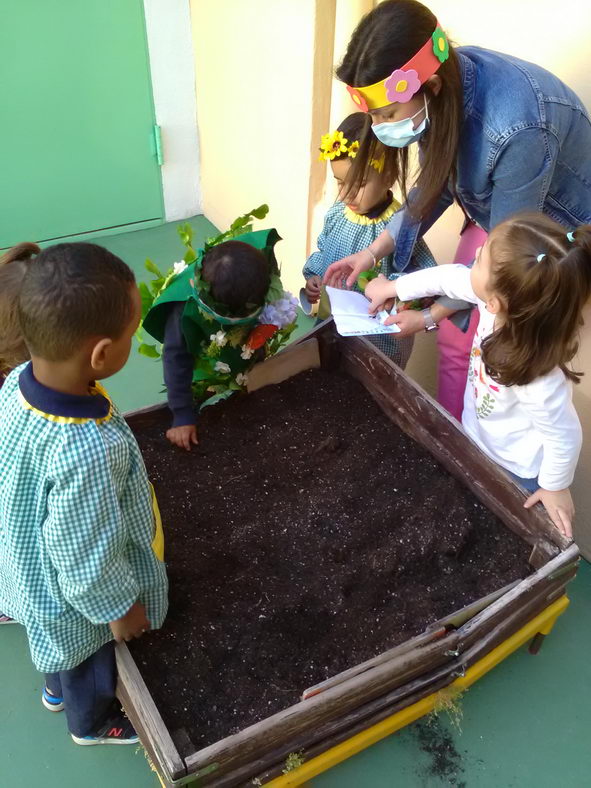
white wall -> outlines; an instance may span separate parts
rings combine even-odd
[[[199,161],[199,149],[196,114],[195,73],[189,2],[185,0],[144,0],[148,46],[155,107],[156,121],[161,128],[164,159],[162,170],[165,219],[169,221],[186,218],[202,212]]]

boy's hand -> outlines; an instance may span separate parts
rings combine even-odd
[[[365,289],[364,294],[371,302],[368,310],[370,314],[374,314],[382,309],[388,301],[397,296],[396,286],[396,282],[389,280],[381,274],[378,277],[369,281]]]
[[[306,296],[310,304],[316,303],[320,298],[322,282],[322,278],[318,275],[314,275],[306,280],[305,290]]]
[[[575,513],[574,504],[570,492],[568,488],[556,491],[551,491],[540,488],[527,499],[524,505],[525,508],[530,508],[538,502],[542,503],[555,526],[568,538],[572,538],[572,523]]]
[[[117,620],[110,622],[110,627],[116,642],[129,641],[135,638],[139,638],[145,632],[150,630],[151,626],[149,621],[146,616],[144,607],[141,603],[136,602],[123,617]]]
[[[194,425],[184,425],[171,428],[166,432],[166,436],[169,441],[180,448],[190,451],[192,444],[197,445],[198,441],[196,426]]]

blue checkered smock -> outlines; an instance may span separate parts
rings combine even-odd
[[[397,200],[392,199],[389,205],[376,217],[356,214],[342,202],[336,202],[326,214],[323,229],[317,240],[318,251],[310,255],[303,269],[303,275],[307,279],[314,275],[324,276],[325,272],[332,263],[367,247],[382,233],[400,206]],[[414,336],[396,340],[395,335],[378,335],[366,337],[371,342],[401,367],[405,367],[411,353],[414,341]],[[437,265],[426,243],[421,239],[415,245],[411,262],[405,273]],[[395,279],[402,274],[396,272],[393,263],[393,253],[380,260],[380,271],[390,279]]]
[[[33,662],[39,671],[52,672],[74,668],[112,638],[108,623],[123,616],[137,600],[143,603],[153,628],[161,626],[167,610],[167,582],[165,568],[151,547],[156,535],[152,496],[139,448],[127,424],[99,385],[87,396],[75,396],[52,391],[36,381],[30,363],[13,370],[0,390],[0,609],[26,627]]]

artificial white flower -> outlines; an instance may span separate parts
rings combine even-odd
[[[226,374],[231,372],[231,368],[230,367],[227,363],[219,361],[217,361],[214,367],[215,372],[220,372]]]
[[[247,384],[248,379],[248,375],[243,373],[238,373],[236,377],[236,382],[238,385],[243,386]]]
[[[215,342],[218,347],[224,347],[227,343],[228,339],[225,332],[223,330],[219,330],[217,333],[210,335],[210,341]]]
[[[173,271],[174,275],[176,275],[180,274],[185,270],[189,267],[188,266],[187,263],[183,260],[178,262],[173,263]]]
[[[252,356],[254,352],[254,349],[246,345],[243,345],[242,348],[241,358],[245,360],[249,360]]]
[[[293,297],[291,293],[284,291],[282,298],[265,306],[259,317],[260,324],[272,324],[277,326],[281,329],[295,321],[297,317],[297,311],[298,301]]]

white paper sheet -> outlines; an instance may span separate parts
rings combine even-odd
[[[332,315],[335,321],[337,332],[343,336],[390,334],[401,332],[397,325],[384,325],[383,321],[390,315],[384,311],[373,317],[368,314],[369,302],[360,292],[339,289],[331,287],[325,287],[330,300]]]

